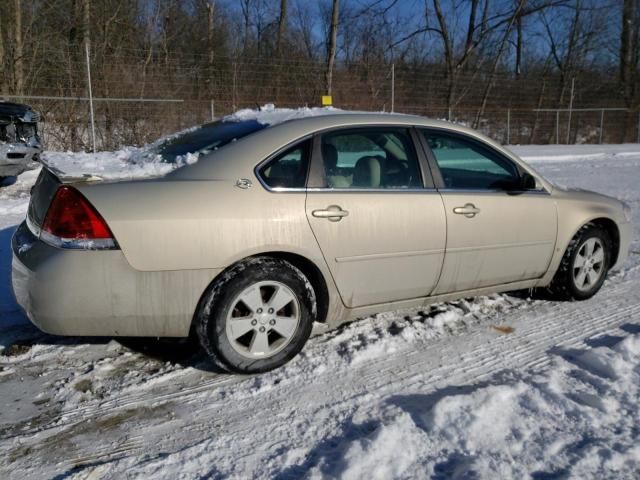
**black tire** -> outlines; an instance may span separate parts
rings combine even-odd
[[[301,271],[285,260],[269,257],[254,257],[246,260],[236,265],[222,275],[209,289],[202,298],[196,318],[196,329],[201,345],[217,366],[231,372],[247,374],[263,373],[284,365],[300,352],[311,334],[313,323],[316,316],[316,297],[312,286]],[[297,324],[295,330],[283,348],[267,358],[249,358],[237,351],[227,333],[227,318],[233,308],[237,308],[238,296],[256,283],[270,281],[277,282],[286,286],[293,294],[297,302]],[[257,332],[249,334],[257,336]]]
[[[569,244],[558,269],[549,287],[549,290],[553,298],[560,300],[585,300],[590,298],[598,292],[605,280],[609,269],[611,267],[612,247],[611,239],[608,233],[602,228],[596,225],[590,223],[583,226],[576,234]],[[576,265],[576,258],[586,242],[592,239],[596,239],[602,247],[603,253],[603,258],[599,277],[592,285],[580,287],[577,283],[574,273],[580,269]]]

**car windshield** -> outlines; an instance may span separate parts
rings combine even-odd
[[[187,132],[170,138],[162,142],[153,149],[157,154],[161,155],[164,161],[170,163],[175,163],[178,158],[185,155],[190,154],[202,155],[220,148],[227,144],[260,130],[267,126],[254,120],[238,122],[230,122],[218,121],[205,124]]]

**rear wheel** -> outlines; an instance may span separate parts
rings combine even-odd
[[[580,229],[567,248],[559,268],[555,275],[550,288],[555,297],[567,300],[582,300],[590,298],[601,288],[611,264],[611,241],[609,235],[604,229],[592,224],[587,224]]]
[[[205,296],[197,320],[197,329],[201,344],[218,365],[227,370],[240,373],[259,373],[271,370],[284,364],[294,357],[303,347],[311,332],[316,304],[314,291],[305,276],[295,267],[284,260],[272,258],[254,258],[235,266],[221,277]]]

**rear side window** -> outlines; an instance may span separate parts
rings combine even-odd
[[[305,188],[306,182],[311,140],[306,140],[288,149],[271,160],[259,170],[259,174],[264,183],[271,188]]]

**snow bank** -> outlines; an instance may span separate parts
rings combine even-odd
[[[551,368],[539,374],[503,372],[484,384],[450,387],[438,392],[394,396],[389,402],[391,407],[360,418],[344,436],[356,436],[324,453],[312,470],[312,477],[353,478],[435,477],[440,478],[524,478],[530,476],[588,478],[604,477],[633,478],[640,470],[640,449],[637,445],[638,411],[637,399],[640,392],[640,335],[629,336],[610,348],[605,346],[585,351],[557,351]]]
[[[20,223],[24,218],[27,212],[30,189],[35,182],[41,168],[36,169],[27,171],[15,178],[8,178],[0,182],[0,230]]]
[[[566,162],[592,160],[608,161],[612,159],[640,158],[640,144],[598,145],[590,144],[588,145],[513,145],[507,147],[527,162],[535,163],[548,162]]]

